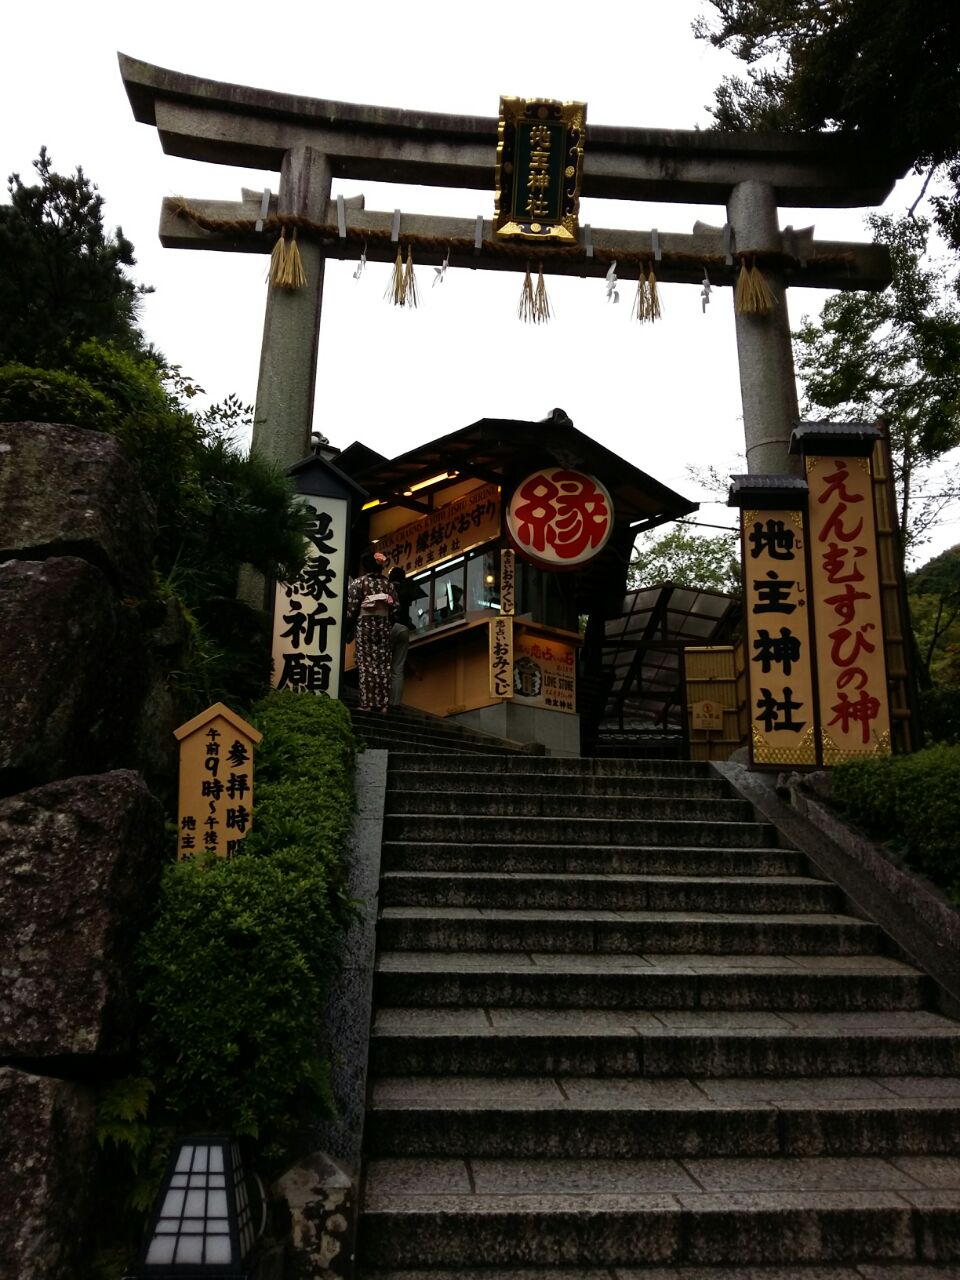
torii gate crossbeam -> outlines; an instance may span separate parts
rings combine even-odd
[[[288,465],[307,454],[313,407],[325,256],[356,257],[364,240],[373,260],[392,260],[396,246],[384,236],[391,216],[366,210],[350,201],[348,236],[335,235],[336,213],[331,198],[332,177],[494,190],[497,120],[331,102],[212,81],[152,66],[120,54],[121,73],[136,119],[156,127],[165,152],[187,158],[281,172],[279,191],[268,212],[276,219],[310,229],[300,243],[309,287],[295,292],[269,291],[254,430],[254,447]],[[845,135],[766,135],[590,126],[583,168],[583,196],[725,205],[728,228],[695,227],[691,237],[660,232],[657,278],[700,283],[704,262],[719,270],[714,283],[732,283],[733,252],[758,255],[776,304],[769,316],[736,315],[736,326],[748,467],[751,473],[783,473],[797,465],[786,448],[798,415],[786,299],[788,283],[827,288],[880,289],[890,281],[886,250],[874,245],[814,241],[811,232],[780,231],[777,207],[866,207],[883,202],[902,170]],[[497,245],[486,224],[477,254],[475,227],[467,220],[418,216],[405,219],[402,239],[452,241],[451,264],[483,269],[520,269],[533,257],[548,271],[585,275],[604,274],[611,259],[654,258],[651,233],[594,229],[592,254],[537,245],[519,252]],[[273,238],[252,232],[260,202],[248,192],[240,202],[165,201],[161,221],[162,243],[176,247],[269,252]]]

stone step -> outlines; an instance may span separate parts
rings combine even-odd
[[[489,951],[638,954],[652,951],[660,954],[849,955],[873,952],[879,944],[881,934],[875,924],[848,916],[823,913],[736,914],[678,911],[515,910],[442,907],[386,907],[381,911],[378,929],[379,944],[387,950]]]
[[[435,815],[425,812],[400,815],[385,815],[384,838],[390,841],[421,842],[538,843],[567,843],[571,845],[676,845],[724,847],[768,847],[776,842],[773,825],[760,822],[721,822],[703,821],[532,817]]]
[[[385,812],[390,816],[410,814],[506,816],[512,820],[525,817],[577,818],[655,821],[674,820],[706,822],[750,822],[753,818],[752,806],[744,800],[689,796],[654,796],[639,798],[629,791],[618,794],[584,795],[575,791],[560,795],[538,793],[533,789],[503,792],[499,790],[479,792],[397,788],[392,786],[387,790]]]
[[[460,1157],[468,1159],[606,1160],[744,1157],[759,1158],[956,1156],[960,1134],[960,1098],[952,1075],[953,1096],[945,1098],[895,1096],[824,1098],[811,1080],[789,1082],[805,1086],[807,1095],[773,1103],[760,1097],[761,1081],[748,1081],[756,1086],[753,1101],[744,1096],[720,1105],[709,1093],[710,1080],[675,1078],[469,1079],[471,1096],[458,1098],[448,1079],[416,1078],[378,1081],[366,1120],[365,1143],[369,1157]]]
[[[558,873],[522,874],[500,870],[483,873],[403,871],[386,871],[381,878],[380,902],[384,906],[435,906],[493,908],[535,908],[543,910],[668,911],[692,912],[755,913],[837,912],[842,905],[840,893],[833,884],[808,877],[745,876],[701,877]]]
[[[629,796],[639,800],[657,797],[680,797],[704,800],[729,797],[729,789],[723,779],[689,775],[654,777],[626,773],[592,774],[577,772],[508,771],[492,776],[486,771],[476,773],[463,770],[395,767],[392,760],[389,771],[390,789],[387,794],[450,791],[461,797],[475,793],[490,792],[493,787],[500,795],[536,794],[543,797],[565,797],[573,794],[584,797]]]
[[[371,1067],[375,1075],[485,1075],[501,1077],[539,1075],[643,1076],[648,1079],[681,1076],[836,1076],[865,1074],[947,1076],[960,1072],[960,1026],[924,1011],[876,1014],[784,1015],[737,1019],[735,1014],[692,1017],[686,1026],[678,1010],[663,1011],[659,1019],[647,1011],[380,1008],[375,1016],[371,1042]],[[608,1089],[612,1107],[616,1090]]]
[[[382,844],[381,865],[385,870],[494,872],[501,873],[550,873],[631,875],[740,876],[787,876],[804,874],[807,859],[796,850],[778,848],[642,847],[599,845],[541,844],[510,845],[461,842],[408,843],[387,840]]]
[[[960,1269],[936,1265],[895,1263],[876,1263],[854,1265],[747,1267],[680,1266],[650,1267],[632,1265],[599,1269],[575,1266],[569,1268],[523,1267],[442,1268],[393,1270],[388,1271],[365,1269],[359,1276],[359,1280],[958,1280]]]
[[[890,1175],[856,1178],[848,1161],[826,1188],[811,1170],[812,1187],[778,1190],[774,1169],[793,1162],[762,1161],[755,1174],[760,1190],[703,1189],[681,1169],[675,1182],[657,1161],[637,1164],[633,1177],[617,1163],[578,1161],[565,1178],[562,1164],[495,1161],[373,1161],[368,1169],[360,1236],[361,1265],[364,1269],[417,1267],[632,1267],[641,1259],[646,1265],[737,1266],[724,1280],[742,1280],[741,1266],[844,1263],[872,1259],[883,1263],[944,1264],[960,1260],[960,1218],[956,1186],[927,1186],[904,1178],[892,1161]]]
[[[376,967],[374,1000],[379,1007],[570,1009],[745,1011],[879,1011],[924,1009],[933,995],[930,980],[909,965],[885,956],[656,955],[499,953],[381,952]]]
[[[498,748],[458,739],[454,740],[438,735],[417,732],[401,726],[390,726],[388,717],[382,717],[380,724],[353,728],[356,736],[367,748],[394,750],[413,755],[441,755],[448,757],[453,753],[471,756],[486,756],[493,755],[512,758],[517,748],[506,747]]]
[[[379,733],[384,730],[406,735],[414,739],[427,740],[443,743],[471,745],[498,755],[504,751],[514,753],[522,750],[524,745],[448,721],[443,718],[425,714],[421,717],[402,711],[392,711],[386,716],[373,712],[362,712],[355,709],[350,713],[355,733],[362,735],[367,732]]]
[[[631,776],[651,778],[701,777],[714,780],[717,775],[708,762],[682,761],[671,759],[627,760],[602,760],[590,758],[557,758],[523,754],[505,759],[499,755],[492,755],[487,772],[516,774],[548,772],[555,775],[612,776]],[[399,753],[390,760],[390,774],[410,769],[437,772],[471,772],[477,768],[478,761],[440,757],[424,758],[419,755]]]

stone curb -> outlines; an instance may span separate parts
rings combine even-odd
[[[351,826],[346,853],[347,891],[358,906],[357,916],[345,935],[340,967],[321,1020],[324,1041],[337,1050],[332,1062],[331,1084],[339,1115],[318,1125],[310,1136],[316,1151],[287,1171],[274,1186],[274,1195],[285,1204],[289,1217],[290,1237],[285,1275],[291,1278],[324,1276],[351,1277],[354,1271],[354,1246],[357,1222],[376,941],[380,864],[388,752],[368,749],[358,756],[354,783],[357,807]]]
[[[856,913],[875,921],[909,961],[930,975],[938,989],[938,1006],[948,1015],[960,1018],[960,915],[925,879],[894,863],[886,850],[849,826],[809,792],[804,779],[794,773],[782,786],[776,775],[753,770],[730,761],[711,765],[728,782],[736,794],[751,802],[764,819],[775,826],[783,842],[800,850],[826,878],[835,880]],[[786,789],[790,803],[782,796]]]

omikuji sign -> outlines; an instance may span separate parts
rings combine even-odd
[[[606,544],[613,530],[614,520],[613,502],[606,488],[594,477],[562,467],[546,467],[526,477],[517,487],[510,501],[506,516],[507,535],[518,552],[537,566],[548,569],[579,569],[594,559]]]

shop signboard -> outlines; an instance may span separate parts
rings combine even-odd
[[[816,763],[814,676],[807,583],[803,514],[801,510],[741,510],[741,520],[747,666],[750,692],[751,758],[756,765],[812,765]]]
[[[560,640],[542,637],[530,631],[519,631],[514,642],[514,693],[516,705],[536,707],[568,713],[576,713],[576,652],[573,646]]]
[[[579,569],[590,563],[602,550],[613,532],[614,507],[609,493],[597,478],[563,467],[547,466],[529,475],[518,485],[509,502],[506,517],[506,529],[509,540],[518,552],[537,566],[551,570]]]
[[[808,486],[813,610],[816,635],[822,763],[831,765],[866,756],[891,754],[891,739],[873,492],[869,457],[809,455],[805,459]]]
[[[486,543],[497,540],[500,535],[500,489],[496,483],[486,483],[425,516],[377,538],[376,549],[386,555],[388,568],[400,567],[406,576],[413,575]]]

